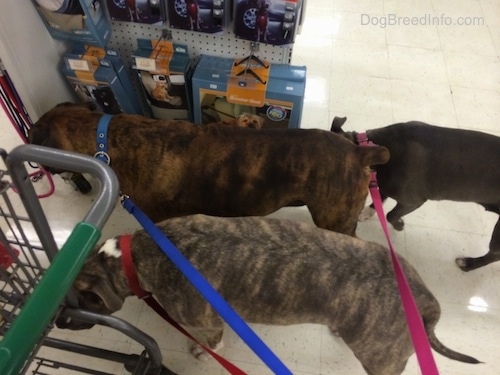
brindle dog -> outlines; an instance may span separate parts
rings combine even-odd
[[[414,351],[407,326],[389,252],[381,245],[325,230],[300,222],[263,218],[218,218],[201,215],[192,215],[163,221],[157,225],[246,322],[276,325],[311,323],[326,325],[339,334],[361,363],[369,375],[394,375],[402,373],[408,359]],[[146,232],[141,230],[132,235],[130,248],[135,269],[142,288],[154,294],[172,318],[195,332],[212,348],[222,347],[223,321],[200,294],[165,255]],[[121,309],[125,298],[132,295],[121,262],[122,251],[116,238],[108,241],[88,259],[74,284],[82,308],[99,313],[109,314]],[[468,363],[479,363],[476,359],[456,352],[443,345],[436,336],[434,330],[440,316],[439,303],[425,285],[415,269],[404,259],[399,257],[420,312],[432,348],[445,357]],[[86,323],[61,319],[58,324],[62,328],[80,329],[90,327]],[[197,357],[204,356],[196,344],[191,350]]]
[[[369,181],[369,166],[387,162],[389,158],[388,150],[383,147],[366,148],[357,146],[343,137],[324,130],[286,129],[253,129],[213,125],[195,125],[186,121],[169,121],[148,118],[136,115],[121,114],[113,117],[108,129],[108,151],[113,169],[119,179],[121,191],[131,197],[139,207],[155,222],[172,217],[201,213],[217,216],[264,216],[288,205],[307,205],[316,226],[351,235],[355,234],[357,218],[364,205]],[[96,154],[96,129],[102,114],[93,110],[92,106],[67,103],[57,106],[42,116],[29,132],[29,142],[36,144],[91,155]]]

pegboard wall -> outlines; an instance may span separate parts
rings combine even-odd
[[[248,56],[252,53],[252,45],[254,45],[254,54],[263,60],[273,63],[289,64],[292,56],[292,45],[283,45],[277,46],[260,43],[254,43],[248,40],[236,38],[231,31],[231,26],[227,26],[223,34],[211,34],[167,28],[163,26],[159,26],[137,23],[112,21],[112,36],[108,47],[119,52],[128,69],[129,74],[138,96],[141,100],[143,110],[145,114],[151,116],[150,108],[146,101],[142,92],[142,88],[138,78],[131,68],[134,64],[133,55],[137,48],[137,39],[141,38],[148,39],[159,39],[167,32],[173,42],[186,45],[193,64],[202,54],[223,57],[242,58]]]
[[[252,42],[242,39],[236,38],[234,34],[228,30],[232,27],[227,27],[223,34],[210,34],[190,31],[186,30],[168,29],[164,27],[136,23],[112,21],[112,37],[108,46],[120,52],[125,61],[129,55],[130,59],[133,53],[137,48],[137,38],[154,39],[159,39],[165,29],[171,33],[172,41],[181,44],[187,45],[190,56],[193,60],[204,54],[215,56],[230,57],[245,57],[250,55]],[[288,45],[276,46],[260,43],[256,54],[262,59],[272,63],[278,63],[289,64],[291,60],[292,49],[292,45]]]

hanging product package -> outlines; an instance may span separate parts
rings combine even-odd
[[[302,10],[302,0],[234,0],[233,30],[236,37],[256,42],[274,45],[284,45],[293,43],[296,35],[301,18]]]
[[[41,0],[32,0],[47,29],[53,38],[70,42],[74,42],[105,47],[108,43],[111,37],[112,30],[104,8],[99,0],[69,0],[63,1]]]
[[[138,39],[138,49],[133,53],[134,61],[133,68],[137,70],[138,77],[142,85],[144,95],[149,105],[154,118],[163,119],[172,119],[187,120],[191,119],[191,107],[189,91],[190,67],[190,59],[187,50],[187,46],[178,44],[163,40]]]
[[[166,19],[165,2],[161,0],[139,0],[131,1],[119,0],[121,1],[113,0],[106,0],[106,6],[110,19],[114,21],[141,23],[159,26],[163,24]]]
[[[306,75],[306,68],[302,66],[296,66],[284,64],[270,64],[253,56],[241,59],[232,59],[203,55],[197,65],[192,78],[193,104],[193,119],[196,124],[231,121],[243,114],[256,115],[260,117],[265,128],[296,128],[300,127],[305,89]]]
[[[65,76],[79,101],[84,102],[92,101],[99,107],[101,111],[107,114],[111,114],[128,113],[133,114],[140,113],[131,102],[129,93],[126,92],[111,62],[105,59],[99,59],[93,56],[73,54],[66,54],[63,58],[63,63],[61,67],[61,71]]]
[[[170,27],[176,29],[181,29],[212,34],[217,33],[222,33],[229,20],[229,10],[230,0],[186,0],[184,1],[167,1],[168,18]]]
[[[71,54],[80,56],[80,58],[84,58],[84,56],[89,56],[89,58],[96,58],[99,60],[108,60],[113,68],[128,99],[129,104],[125,105],[125,108],[128,108],[127,113],[134,114],[143,114],[143,110],[140,101],[130,77],[128,72],[120,55],[117,51],[112,49],[78,44],[72,46]],[[110,64],[104,63],[104,67]]]

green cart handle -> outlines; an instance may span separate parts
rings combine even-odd
[[[32,215],[40,215],[42,211],[23,162],[32,161],[47,166],[83,173],[90,173],[101,182],[99,195],[83,220],[74,229],[60,251],[56,253],[48,269],[30,296],[0,343],[0,375],[17,375],[40,339],[81,269],[85,261],[92,251],[101,235],[101,229],[113,211],[119,196],[118,180],[109,166],[88,156],[34,145],[22,145],[11,151],[7,158],[6,163],[16,187],[34,224],[42,221],[39,216],[34,219]],[[45,228],[34,225],[37,231]]]

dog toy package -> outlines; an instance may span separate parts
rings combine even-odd
[[[253,41],[274,45],[281,45],[293,43],[297,32],[301,17],[302,7],[302,0],[235,0],[233,26],[236,37]]]
[[[100,59],[94,56],[74,54],[65,54],[61,70],[71,86],[80,102],[84,102],[93,101],[104,113],[111,114],[127,113],[134,114],[140,114],[143,112],[138,110],[130,99],[133,92],[126,92],[111,62],[106,59]]]
[[[160,0],[106,0],[106,5],[109,16],[111,20],[116,21],[130,22],[157,25],[162,25],[166,19],[166,15],[164,1]]]
[[[188,91],[190,74],[190,59],[187,50],[187,46],[173,43],[165,40],[160,40],[138,39],[138,48],[134,54],[134,64],[133,68],[136,69],[139,79],[142,84],[143,92],[150,107],[153,117],[160,119],[175,119],[186,120],[190,119],[190,96]]]
[[[75,44],[72,49],[71,53],[75,55],[80,55],[81,59],[86,55],[90,59],[96,58],[100,60],[106,60],[110,62],[127,96],[133,111],[128,111],[128,113],[135,114],[143,114],[143,110],[140,102],[132,82],[122,59],[116,50],[105,48]]]
[[[105,47],[108,43],[111,37],[112,29],[104,8],[100,1],[92,0],[67,0],[63,1],[45,0],[32,0],[46,27],[53,38],[67,41],[100,46]]]
[[[306,68],[302,66],[295,66],[283,64],[270,64],[252,56],[242,59],[233,59],[203,55],[195,69],[192,80],[193,100],[193,112],[194,122],[198,124],[233,120],[243,114],[255,115],[261,118],[264,128],[300,128],[306,77]]]
[[[225,26],[229,21],[228,17],[229,13],[228,9],[230,0],[181,0],[179,1],[167,1],[167,7],[169,23],[171,28],[182,29],[199,32],[210,33],[222,33]]]

